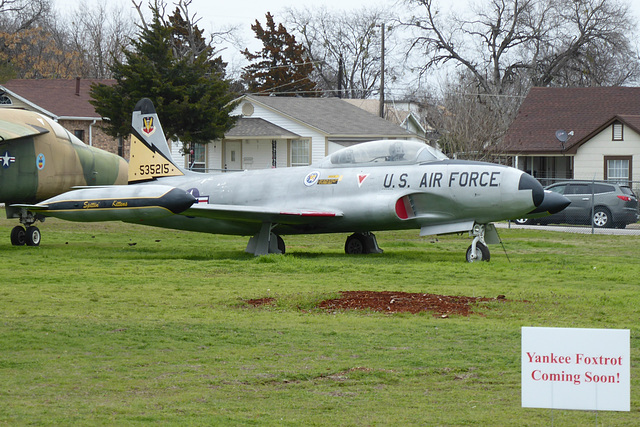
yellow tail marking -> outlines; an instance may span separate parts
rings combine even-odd
[[[172,176],[180,176],[184,175],[179,169],[175,167],[173,163],[167,159],[161,154],[150,149],[146,144],[139,140],[133,133],[131,136],[131,143],[128,181],[132,182],[148,180],[154,178]]]

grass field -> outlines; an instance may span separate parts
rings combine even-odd
[[[44,236],[40,247],[11,247],[8,234],[16,222],[6,220],[0,211],[0,425],[60,425],[83,424],[132,425],[154,423],[169,425],[493,425],[596,425],[619,426],[638,425],[640,418],[640,344],[637,326],[640,319],[640,236],[579,235],[520,230],[500,230],[510,262],[500,246],[493,246],[491,263],[464,263],[464,253],[471,240],[466,236],[419,238],[417,231],[376,233],[384,255],[348,256],[343,253],[345,235],[285,236],[288,255],[257,257],[243,253],[247,238],[179,232],[117,223],[79,224],[48,219],[41,227]],[[631,329],[631,412],[591,412],[520,408],[520,329],[523,325]],[[494,302],[471,317],[437,318],[427,313],[418,315],[319,311],[315,304],[344,290],[400,291],[488,297],[507,296],[508,302]],[[276,305],[257,308],[246,305],[247,298],[276,297]]]

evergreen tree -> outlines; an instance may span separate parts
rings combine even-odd
[[[139,39],[132,41],[132,51],[124,51],[125,61],[114,63],[112,70],[116,85],[94,85],[91,90],[92,103],[103,117],[108,117],[110,121],[106,128],[107,133],[115,137],[128,135],[130,131],[131,114],[136,103],[142,98],[147,97],[153,101],[167,137],[175,140],[179,138],[185,146],[190,143],[206,143],[223,137],[224,133],[234,125],[236,118],[229,115],[233,107],[232,101],[234,96],[230,91],[230,84],[224,77],[225,64],[219,58],[212,58],[212,48],[202,39],[202,32],[196,28],[184,28],[188,22],[180,18],[180,10],[176,9],[168,24],[162,21],[157,4],[152,9],[152,24],[143,26]],[[185,34],[196,35],[191,40]]]
[[[263,44],[262,50],[253,54],[246,49],[242,53],[247,59],[254,62],[244,68],[243,78],[247,84],[250,93],[268,93],[287,96],[320,96],[321,94],[311,77],[314,68],[301,44],[296,42],[295,37],[287,32],[286,28],[281,23],[277,27],[269,11],[266,15],[266,28],[263,28],[258,19],[251,27],[257,37]]]

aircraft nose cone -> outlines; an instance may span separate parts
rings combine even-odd
[[[569,199],[557,193],[549,191],[544,191],[544,198],[542,203],[534,210],[529,213],[531,214],[548,212],[550,214],[554,214],[559,212],[566,208],[571,202]]]
[[[197,200],[192,194],[188,193],[183,190],[175,188],[168,192],[162,197],[164,206],[172,212],[176,214],[182,212],[192,206]]]
[[[534,206],[539,207],[543,203],[545,196],[545,192],[541,184],[534,178],[530,175],[526,173],[521,174],[518,189],[521,190],[532,190],[532,195]]]

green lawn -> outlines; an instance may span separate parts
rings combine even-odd
[[[639,423],[640,401],[638,323],[640,319],[640,236],[579,235],[521,230],[499,230],[510,262],[500,246],[492,246],[491,262],[468,264],[463,259],[470,237],[418,238],[418,231],[377,233],[383,255],[347,256],[343,251],[345,235],[284,236],[288,255],[257,257],[244,253],[247,238],[179,232],[117,223],[79,224],[49,219],[40,226],[43,236],[41,247],[11,247],[8,232],[18,222],[6,220],[0,211],[0,424],[93,424],[124,425],[148,424],[367,425],[592,425],[625,426]],[[587,412],[520,408],[520,328],[524,326],[631,329],[631,412]],[[509,302],[495,302],[472,317],[436,318],[427,313],[416,315],[318,311],[316,304],[342,290],[381,290],[492,297],[505,294]],[[276,305],[252,309],[246,299],[276,297]]]

